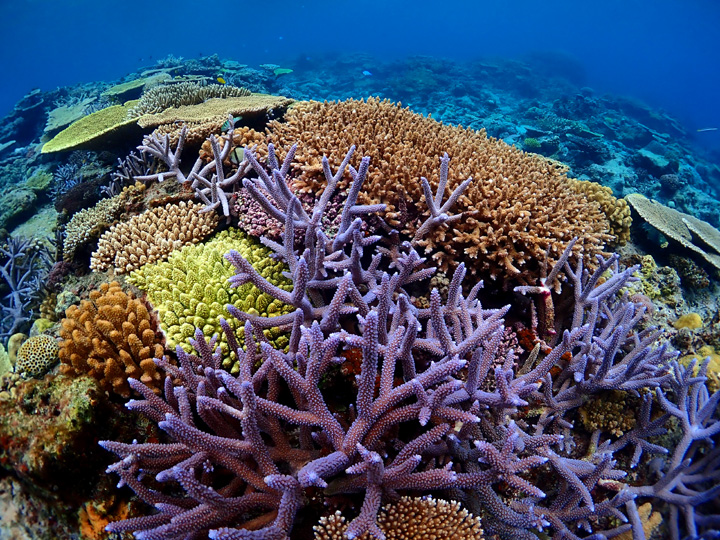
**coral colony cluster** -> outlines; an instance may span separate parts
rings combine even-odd
[[[38,108],[37,144],[0,165],[27,180],[0,193],[0,538],[28,529],[33,538],[181,540],[419,540],[600,540],[707,539],[720,537],[720,326],[715,269],[720,269],[720,232],[707,221],[719,214],[695,195],[708,187],[689,174],[690,157],[680,166],[645,148],[647,126],[606,107],[607,115],[541,98],[521,102],[527,114],[499,125],[488,110],[486,121],[496,134],[521,125],[525,147],[548,153],[549,159],[478,131],[442,123],[378,97],[321,102],[299,101],[224,84],[219,58],[173,64],[85,96],[70,94],[54,112]],[[623,166],[664,178],[661,189],[678,191],[677,210],[638,193],[649,180],[628,177],[619,185],[572,179],[561,158],[590,180],[606,174],[578,164],[610,154],[615,145],[635,157]],[[679,253],[654,261],[630,227],[638,214]],[[289,70],[269,65],[267,74],[228,63],[256,89],[272,92]],[[601,125],[559,119],[552,111],[607,120]],[[39,202],[61,213],[24,222]],[[498,80],[516,80],[516,68],[503,67]],[[56,234],[57,252],[53,257],[42,238]],[[624,125],[638,127],[624,136],[612,130]],[[675,133],[659,119],[652,129]],[[600,101],[586,96],[580,101],[600,108]],[[19,226],[5,240],[3,226]],[[688,155],[676,145],[668,155]]]
[[[708,361],[682,366],[646,322],[646,306],[631,299],[636,266],[621,270],[616,255],[585,259],[579,243],[571,239],[536,284],[517,287],[538,306],[549,345],[539,339],[529,352],[507,337],[505,321],[510,306],[488,308],[480,301],[484,283],[467,281],[464,262],[456,267],[445,290],[433,289],[426,303],[416,301],[436,270],[415,250],[429,234],[459,220],[453,209],[473,180],[462,182],[446,197],[449,157],[442,157],[435,194],[426,178],[418,179],[428,209],[413,238],[381,233],[376,223],[386,205],[357,203],[371,164],[368,156],[352,167],[353,146],[334,173],[327,157],[321,159],[325,184],[311,206],[289,188],[295,145],[280,162],[271,143],[264,165],[253,148],[245,148],[243,163],[228,175],[227,160],[234,150],[232,116],[227,134],[209,139],[213,158],[183,173],[180,164],[185,129],[174,152],[168,138],[148,137],[141,149],[168,164],[159,181],[171,176],[194,189],[206,208],[230,217],[238,188],[283,229],[280,237],[261,240],[286,267],[292,286],[278,287],[234,249],[224,256],[234,269],[230,286],[250,285],[289,308],[273,317],[227,305],[227,311],[244,330],[242,344],[227,318],[219,317],[224,340],[238,363],[232,374],[224,367],[219,335],[194,330],[193,353],[176,346],[177,364],[166,357],[154,361],[166,374],[162,393],[133,378],[127,382],[141,397],[126,404],[158,424],[169,442],[100,442],[121,459],[108,469],[157,511],[109,524],[108,532],[133,532],[138,539],[277,539],[311,537],[323,539],[392,537],[397,514],[412,507],[418,523],[438,523],[438,512],[448,512],[462,538],[569,539],[646,538],[658,518],[643,507],[668,508],[666,526],[672,539],[698,537],[720,527],[720,447],[714,446],[720,427],[716,412],[720,391],[710,395],[705,385]],[[628,394],[637,409],[636,420],[616,437],[599,427],[589,438],[575,435],[579,408],[618,390]],[[286,347],[274,347],[266,336],[271,328],[287,331]],[[340,216],[327,228],[329,208]],[[562,297],[562,316],[552,301]]]

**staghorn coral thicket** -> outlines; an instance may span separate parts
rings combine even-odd
[[[440,182],[436,160],[446,152],[451,157],[448,188],[450,192],[469,177],[473,179],[453,210],[464,217],[450,226],[440,227],[420,243],[444,271],[463,260],[471,273],[521,284],[533,283],[538,276],[537,261],[542,261],[549,249],[549,262],[554,263],[572,237],[578,237],[588,265],[594,265],[594,258],[612,238],[608,219],[599,204],[574,187],[559,164],[535,154],[529,154],[487,136],[481,131],[445,125],[387,101],[371,98],[366,101],[349,100],[340,102],[302,102],[291,108],[283,121],[271,121],[268,130],[269,140],[282,149],[298,143],[298,152],[291,167],[293,188],[318,194],[324,187],[321,160],[324,155],[338,161],[350,145],[356,145],[360,154],[372,158],[360,198],[361,203],[386,203],[385,220],[412,237],[429,214],[423,207],[424,194],[419,178],[426,177],[434,191]],[[266,155],[266,147],[260,147],[259,154]]]
[[[235,269],[232,286],[249,284],[295,309],[272,319],[229,306],[231,317],[244,326],[248,347],[240,347],[227,320],[219,320],[229,344],[239,358],[236,376],[223,369],[216,340],[195,329],[194,355],[177,348],[179,366],[158,362],[168,372],[163,399],[135,379],[129,382],[144,398],[127,403],[130,409],[144,413],[166,432],[172,443],[100,442],[120,459],[108,469],[157,510],[155,514],[112,523],[108,532],[133,532],[141,538],[178,539],[206,535],[213,540],[284,539],[293,534],[298,512],[332,515],[327,505],[339,499],[354,502],[354,513],[345,532],[347,538],[385,538],[378,516],[384,501],[419,492],[460,500],[468,510],[481,517],[487,535],[536,540],[539,534],[568,539],[615,537],[631,529],[639,539],[644,526],[636,499],[670,506],[669,537],[695,536],[719,522],[710,502],[718,495],[720,449],[712,441],[720,432],[720,422],[714,414],[720,394],[709,395],[705,386],[707,363],[693,375],[694,365],[681,367],[653,329],[637,330],[645,309],[622,293],[636,268],[620,270],[617,256],[597,258],[595,271],[587,271],[582,255],[571,265],[568,247],[561,255],[573,322],[546,352],[518,355],[502,346],[506,331],[502,321],[509,308],[485,309],[478,299],[481,283],[464,290],[465,265],[457,265],[444,302],[434,289],[427,309],[416,309],[406,289],[429,278],[433,272],[408,243],[392,251],[379,249],[380,237],[363,233],[363,220],[384,207],[357,203],[371,163],[363,157],[357,169],[348,166],[354,149],[349,151],[335,175],[323,158],[325,191],[309,214],[288,188],[287,177],[294,148],[281,166],[270,146],[267,172],[254,160],[255,178],[243,184],[284,226],[283,242],[265,242],[288,266],[293,286],[281,289],[264,278],[242,254],[232,250],[225,256]],[[636,425],[618,438],[597,429],[587,447],[571,420],[587,396],[609,391],[634,392],[644,389]],[[351,179],[339,227],[328,236],[321,226],[322,216],[346,169]],[[325,383],[348,349],[359,357],[359,376],[340,391]],[[627,476],[627,470],[666,453],[660,479]],[[271,347],[262,330],[279,325],[292,329],[286,351]],[[672,423],[677,426],[670,450],[654,442]]]

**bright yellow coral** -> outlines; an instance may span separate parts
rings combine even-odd
[[[291,312],[291,308],[249,284],[234,288],[229,287],[228,279],[235,274],[234,268],[223,256],[233,248],[250,262],[264,278],[282,288],[291,290],[291,281],[281,275],[286,266],[270,257],[270,250],[237,229],[230,229],[217,234],[205,244],[189,245],[171,254],[167,261],[146,265],[130,274],[128,281],[147,292],[148,298],[158,311],[162,329],[166,335],[168,346],[173,349],[178,345],[190,353],[193,349],[188,340],[194,336],[196,327],[201,329],[207,338],[218,333],[226,369],[233,370],[234,356],[230,351],[220,325],[220,317],[225,318],[242,343],[243,329],[240,322],[230,315],[225,306],[231,304],[243,311],[258,315],[275,316]],[[268,329],[265,336],[278,348],[284,348],[287,344],[287,336],[276,329]]]

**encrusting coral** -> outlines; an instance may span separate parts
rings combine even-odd
[[[403,496],[396,502],[384,506],[378,515],[377,522],[379,529],[387,540],[418,540],[422,539],[445,540],[480,540],[484,538],[480,519],[467,511],[457,501],[447,501],[430,497],[415,498]],[[320,518],[319,524],[314,526],[315,540],[347,540],[346,532],[349,524],[341,512],[337,511],[333,515]],[[364,532],[357,540],[371,540],[370,534]]]
[[[130,396],[129,378],[138,379],[158,393],[163,381],[163,375],[153,360],[162,358],[164,351],[163,340],[145,303],[124,292],[118,282],[101,284],[101,288],[90,293],[90,299],[81,301],[80,306],[74,305],[66,310],[66,318],[61,321],[60,336],[64,339],[60,345],[61,373],[72,376],[86,373],[98,380],[102,389],[126,397]]]
[[[440,225],[420,242],[444,270],[463,261],[471,272],[523,284],[532,283],[537,276],[536,261],[544,260],[547,252],[552,265],[571,238],[578,237],[577,251],[583,249],[588,264],[594,264],[595,256],[612,238],[608,219],[597,202],[574,189],[563,168],[543,157],[523,152],[499,140],[487,137],[484,132],[445,125],[386,101],[370,98],[366,101],[305,102],[290,108],[283,120],[269,123],[268,136],[275,146],[287,147],[297,142],[298,150],[290,169],[292,187],[302,192],[321,193],[325,186],[321,161],[323,155],[338,161],[349,146],[356,145],[360,154],[371,158],[366,180],[359,197],[361,203],[382,203],[388,206],[383,218],[412,238],[429,214],[422,203],[427,198],[420,180],[426,177],[434,193],[441,181],[437,163],[445,151],[450,157],[447,191],[451,191],[468,178],[473,178],[452,210],[463,217],[449,225]],[[266,149],[260,146],[258,155],[265,155]]]
[[[162,330],[165,332],[168,348],[179,346],[188,351],[192,350],[191,339],[195,334],[195,328],[201,328],[206,335],[220,334],[219,344],[222,351],[225,370],[236,372],[237,368],[236,361],[220,324],[220,318],[230,319],[233,332],[242,344],[244,332],[243,325],[231,319],[226,305],[261,316],[270,317],[287,313],[289,308],[265,292],[260,291],[250,284],[234,288],[227,281],[234,274],[232,265],[223,257],[227,252],[234,249],[241,253],[266,280],[281,288],[290,288],[290,281],[281,274],[287,268],[280,262],[272,259],[268,248],[236,229],[231,229],[220,232],[204,244],[190,245],[172,253],[167,261],[146,265],[130,274],[128,281],[147,293],[148,299],[158,311]],[[275,346],[281,349],[287,345],[287,338],[284,332],[269,328],[264,335]]]
[[[97,250],[91,255],[90,268],[94,271],[104,271],[111,267],[119,274],[130,272],[147,264],[165,259],[174,251],[186,245],[199,242],[211,234],[218,224],[218,218],[215,212],[200,213],[202,206],[191,201],[182,201],[177,204],[167,204],[162,207],[153,208],[114,225],[100,237]]]

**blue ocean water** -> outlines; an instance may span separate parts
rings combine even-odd
[[[539,2],[530,0],[471,2],[306,1],[259,4],[231,2],[205,7],[191,1],[60,1],[30,0],[0,2],[0,65],[3,81],[0,91],[0,115],[6,114],[23,95],[33,88],[49,89],[84,82],[117,79],[170,54],[187,58],[213,54],[250,65],[265,63],[288,64],[300,58],[311,60],[330,54],[367,53],[384,60],[422,54],[459,61],[488,56],[515,58],[533,53],[560,52],[581,65],[585,84],[596,90],[637,98],[678,118],[703,146],[720,149],[720,131],[696,131],[720,126],[720,105],[716,96],[720,85],[720,5],[710,0],[612,0],[592,3],[561,0]]]

